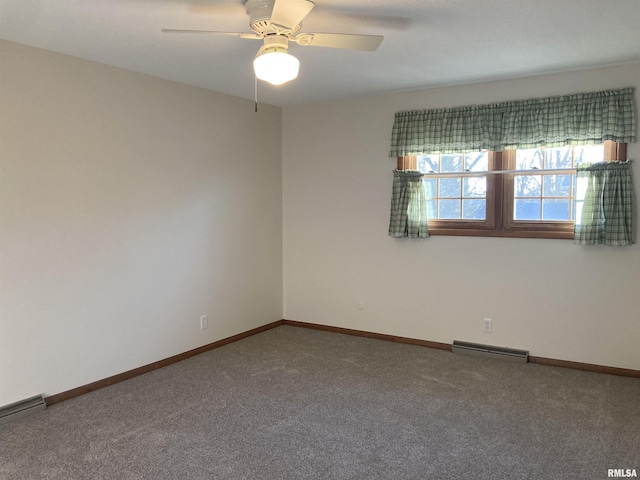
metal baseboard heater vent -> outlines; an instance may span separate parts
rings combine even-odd
[[[46,408],[46,404],[42,395],[38,395],[0,408],[0,425],[2,425],[18,419],[26,417],[42,411]]]
[[[527,363],[529,352],[525,350],[520,350],[466,342],[458,341],[453,341],[452,351],[455,353],[459,353],[488,358],[497,358],[519,363]]]

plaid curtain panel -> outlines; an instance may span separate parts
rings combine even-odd
[[[627,246],[633,243],[633,228],[632,224],[633,212],[633,187],[631,174],[630,161],[620,162],[583,163],[577,165],[578,175],[578,196],[575,203],[579,207],[582,203],[582,212],[577,211],[574,234],[576,244],[589,245],[603,244],[614,246]]]
[[[635,142],[634,88],[622,89],[465,107],[396,112],[392,133],[390,156],[394,157],[436,153],[449,153],[485,150],[500,151],[504,149],[533,148],[542,146],[553,147],[572,145],[598,144],[610,140],[621,143]]]
[[[429,237],[428,228],[427,217],[426,194],[423,182],[423,174],[418,171],[406,171],[394,170],[394,177],[392,193],[390,222],[389,225],[389,235],[395,238],[405,237],[418,238]]]

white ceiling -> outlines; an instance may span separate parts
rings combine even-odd
[[[357,52],[292,44],[289,51],[301,61],[299,78],[278,88],[261,83],[259,89],[260,102],[283,106],[361,95],[393,92],[640,61],[640,0],[315,0],[316,6],[303,22],[302,31],[371,34],[383,35],[384,39],[377,52]],[[261,42],[223,36],[162,34],[160,28],[199,29],[250,32],[242,0],[0,0],[0,38],[96,61],[241,97],[253,99],[254,81],[251,62]]]

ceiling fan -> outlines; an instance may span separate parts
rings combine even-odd
[[[166,33],[190,33],[235,36],[244,39],[263,40],[263,44],[257,53],[253,63],[255,73],[257,78],[275,85],[281,85],[297,77],[299,68],[299,60],[288,52],[288,46],[290,41],[303,46],[316,46],[364,51],[375,51],[383,40],[383,36],[333,33],[300,33],[302,20],[309,14],[315,4],[309,0],[246,0],[245,7],[249,18],[250,28],[256,33],[245,33],[199,30],[161,29]]]

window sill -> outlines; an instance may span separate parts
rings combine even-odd
[[[480,229],[458,228],[429,228],[429,234],[433,236],[468,236],[491,237],[514,238],[539,238],[552,239],[573,240],[574,236],[573,230],[569,231],[558,231],[522,230],[524,229],[512,230]]]

